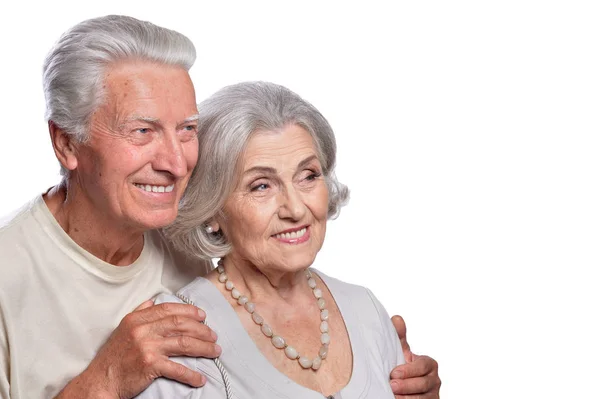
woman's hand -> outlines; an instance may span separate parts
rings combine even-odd
[[[407,342],[406,335],[406,326],[404,320],[399,316],[393,316],[392,321],[398,334],[406,363],[393,369],[390,376],[392,389],[396,399],[439,399],[439,394],[441,383],[438,373],[438,365],[436,361],[430,357],[417,355],[413,354]]]

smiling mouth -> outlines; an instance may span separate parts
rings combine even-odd
[[[307,231],[307,227],[304,227],[300,229],[295,231],[282,233],[275,234],[273,237],[277,238],[276,239],[288,241],[289,240],[296,240],[300,239],[306,235]]]
[[[174,184],[166,186],[142,184],[134,183],[135,186],[140,189],[147,192],[160,193],[167,193],[172,192],[174,188]]]

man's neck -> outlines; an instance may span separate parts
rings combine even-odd
[[[100,214],[97,209],[94,209],[88,201],[78,201],[75,194],[68,192],[67,184],[63,183],[54,187],[42,196],[50,211],[64,231],[81,247],[101,260],[116,266],[129,266],[140,256],[144,244],[143,231],[137,230],[120,225]]]

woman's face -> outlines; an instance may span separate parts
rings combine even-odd
[[[292,272],[309,267],[323,244],[326,228],[328,205],[328,191],[312,137],[307,131],[297,125],[287,125],[283,130],[275,132],[257,132],[252,135],[241,158],[237,185],[234,191],[228,198],[224,207],[224,217],[217,220],[232,245],[232,253],[227,256],[236,262],[250,263],[261,271]]]

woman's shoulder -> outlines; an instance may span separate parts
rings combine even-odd
[[[371,296],[373,295],[369,289],[363,286],[356,284],[346,282],[328,275],[317,269],[311,268],[310,271],[317,274],[323,281],[334,297],[341,295],[347,296],[356,300],[371,300]]]
[[[163,303],[167,302],[192,304],[206,310],[216,308],[224,299],[218,290],[210,281],[203,277],[198,277],[179,290],[174,294],[169,294],[165,293],[158,295],[155,299],[155,304]]]
[[[317,273],[323,281],[333,296],[340,309],[351,309],[361,320],[361,322],[371,325],[390,324],[389,316],[383,305],[369,288],[356,284],[348,283],[327,275],[316,269],[311,269],[311,271]]]

